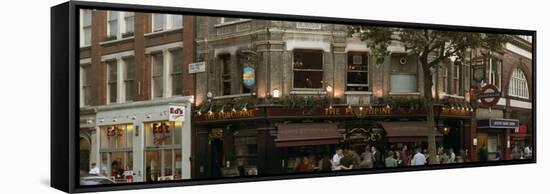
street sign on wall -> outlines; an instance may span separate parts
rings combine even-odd
[[[483,87],[482,86],[481,92],[478,96],[478,97],[483,105],[492,106],[496,105],[500,99],[500,98],[502,94],[501,93],[496,86],[489,84],[488,84]]]
[[[190,74],[198,73],[202,72],[205,72],[205,63],[204,61],[202,62],[198,62],[189,64],[189,69],[188,67],[189,73]]]

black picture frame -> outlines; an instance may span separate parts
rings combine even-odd
[[[537,54],[536,50],[537,32],[530,30],[493,28],[434,24],[414,23],[326,17],[248,12],[200,9],[157,6],[77,1],[71,1],[51,7],[51,146],[51,186],[62,191],[72,193],[153,188],[228,183],[290,179],[386,173],[425,170],[432,170],[519,164],[537,163],[536,109],[536,82]],[[359,170],[301,174],[295,173],[280,175],[257,176],[249,177],[187,180],[151,183],[139,183],[92,186],[79,186],[78,181],[78,135],[77,131],[78,125],[79,108],[78,104],[79,90],[78,81],[79,77],[77,65],[78,61],[78,11],[82,8],[105,9],[182,14],[186,15],[209,16],[220,16],[243,17],[257,19],[300,21],[327,23],[371,25],[385,27],[426,28],[442,30],[511,34],[520,35],[529,35],[533,37],[532,42],[532,101],[533,145],[533,159],[521,160],[495,161],[488,163],[475,162],[471,163],[440,165],[430,166],[381,169],[375,169],[367,171]]]

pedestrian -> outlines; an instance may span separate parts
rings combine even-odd
[[[301,161],[298,165],[297,171],[300,172],[310,172],[312,169],[312,164],[307,156],[304,156]]]
[[[412,159],[411,164],[413,166],[425,165],[426,163],[426,157],[421,153],[420,148],[416,148],[415,150],[415,154]]]
[[[449,148],[448,151],[447,157],[447,161],[446,163],[448,164],[455,163],[456,156],[454,152],[453,148]]]
[[[344,157],[342,148],[337,148],[335,153],[332,158],[332,169],[335,170],[341,170],[341,167],[340,160]]]
[[[353,156],[351,151],[347,148],[345,150],[344,148],[343,156],[340,161],[341,169],[345,170],[349,170],[354,168],[355,165],[354,164],[355,160]]]
[[[487,147],[483,144],[482,144],[478,154],[479,156],[479,160],[480,162],[484,162],[488,161],[488,154]]]
[[[324,153],[323,158],[319,163],[320,171],[330,171],[332,168],[332,164],[329,158],[329,155]]]
[[[380,154],[378,150],[374,145],[373,147],[372,145],[371,150],[373,156],[373,160],[374,168],[379,168],[384,166],[383,163],[381,153]]]
[[[89,172],[90,175],[99,175],[100,171],[99,173],[99,169],[95,162],[91,164],[91,168]]]
[[[526,159],[530,159],[532,156],[532,151],[529,145],[527,143],[525,147],[524,148],[524,152],[523,150],[525,158]]]
[[[370,146],[366,146],[365,149],[365,150],[361,155],[362,160],[361,161],[359,165],[359,168],[373,168],[373,156],[371,151],[369,150],[371,149]]]
[[[410,162],[410,156],[407,145],[404,145],[401,150],[400,152],[400,156],[399,157],[402,162],[401,161],[400,166],[409,166]]]
[[[386,155],[388,156],[385,159],[385,166],[388,167],[397,167],[397,161],[394,157],[394,153],[393,151],[389,151]]]
[[[503,155],[502,151],[501,146],[497,146],[496,156],[495,157],[495,161],[498,161],[503,159]]]

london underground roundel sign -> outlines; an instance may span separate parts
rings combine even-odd
[[[481,94],[478,95],[478,97],[483,105],[492,106],[496,105],[498,102],[502,94],[501,93],[496,86],[488,84],[481,88]]]

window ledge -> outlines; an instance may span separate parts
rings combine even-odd
[[[389,92],[390,95],[420,95],[420,92]]]
[[[345,91],[345,94],[348,95],[372,95],[372,92],[368,91]]]
[[[514,95],[508,94],[508,96],[522,99],[529,100],[529,97]]]
[[[242,23],[253,21],[250,19],[242,19],[240,20],[230,22],[222,23],[214,25],[215,28],[226,26]]]
[[[449,94],[443,94],[443,97],[448,97],[453,98],[464,99],[464,96],[455,95]]]
[[[253,94],[251,93],[245,93],[241,94],[236,94],[230,95],[216,96],[211,99],[213,99],[217,100],[218,99],[227,99],[240,97],[244,97],[253,96]]]
[[[129,36],[131,37],[127,37],[119,39],[112,40],[100,42],[100,45],[104,45],[113,43],[120,42],[132,39],[135,37],[133,36]]]
[[[172,28],[158,31],[150,32],[144,34],[145,37],[150,36],[156,35],[159,34],[171,32],[181,30],[183,29],[183,27],[179,27],[177,28]]]

